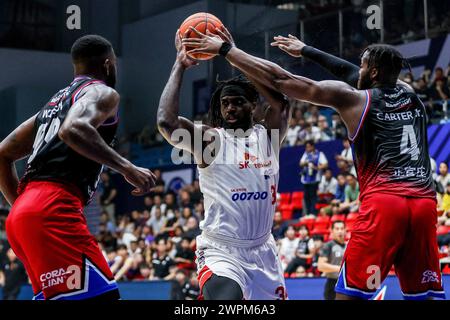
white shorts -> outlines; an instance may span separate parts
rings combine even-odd
[[[287,299],[287,294],[285,284],[284,275],[280,260],[277,254],[277,247],[272,235],[266,242],[259,246],[247,248],[236,247],[229,244],[224,244],[207,237],[204,234],[197,237],[197,244],[196,259],[199,278],[200,289],[202,289],[204,284],[213,274],[231,279],[237,282],[241,288],[245,300],[283,300]]]

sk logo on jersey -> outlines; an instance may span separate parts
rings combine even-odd
[[[269,167],[272,165],[272,161],[270,160],[263,162],[257,162],[259,158],[249,153],[244,153],[244,161],[239,162],[239,169],[247,169],[251,167],[251,165],[255,168],[257,169]]]

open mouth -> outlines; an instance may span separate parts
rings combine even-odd
[[[228,115],[226,118],[226,121],[229,123],[235,123],[239,120],[237,118],[232,115]]]

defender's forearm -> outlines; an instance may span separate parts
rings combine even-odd
[[[292,76],[289,72],[283,69],[275,63],[253,56],[235,47],[234,47],[227,53],[226,59],[234,66],[246,74],[250,74],[254,79],[258,79],[258,82],[272,90],[279,91],[279,88],[276,81],[288,78]]]
[[[357,84],[359,75],[359,67],[345,60],[322,51],[313,47],[309,46],[305,46],[301,52],[302,56],[316,63],[339,79],[356,88]]]
[[[96,128],[84,121],[79,120],[72,123],[69,129],[62,132],[60,130],[60,138],[71,148],[83,156],[91,160],[108,167],[123,175],[125,175],[132,166],[130,162],[121,156],[103,140]]]

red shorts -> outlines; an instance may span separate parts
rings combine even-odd
[[[429,198],[411,198],[387,194],[376,194],[365,197],[362,202],[361,208],[344,255],[342,266],[335,292],[351,296],[368,299],[372,296],[388,274],[393,264],[400,283],[401,289],[405,299],[423,299],[429,297],[445,298],[440,269],[436,233],[437,214],[436,209],[436,201]]]
[[[30,182],[15,202],[7,219],[6,228],[9,243],[17,256],[23,263],[32,283],[35,299],[87,299],[113,292],[117,287],[108,265],[100,250],[96,240],[89,232],[83,212],[83,205],[77,189],[72,189],[62,184],[53,182]]]

